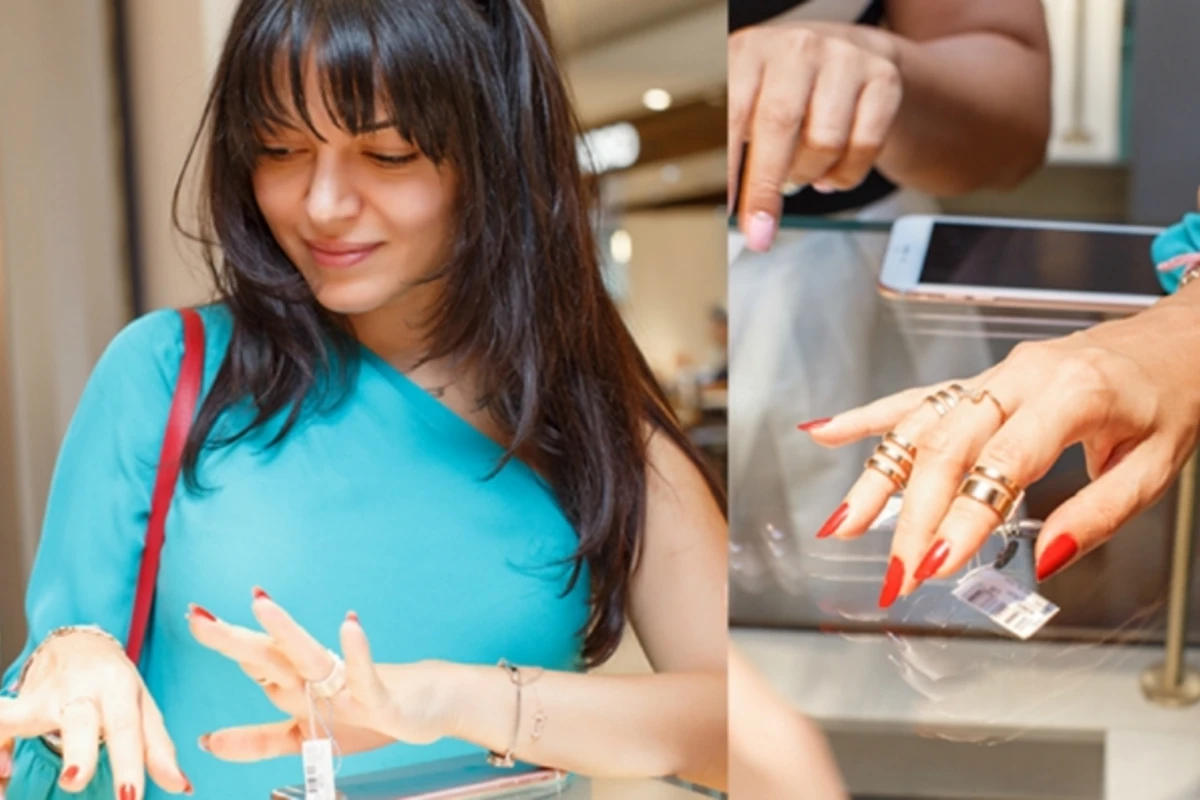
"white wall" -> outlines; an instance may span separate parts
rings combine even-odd
[[[0,512],[0,588],[0,630],[4,654],[11,652],[19,617],[10,604],[23,581],[11,582],[16,565],[25,570],[35,545],[57,448],[91,367],[103,348],[128,317],[128,301],[119,173],[119,141],[106,3],[101,0],[3,0],[0,4],[0,226],[4,234],[0,241],[0,348],[0,393],[0,424],[7,428],[0,436],[0,481],[6,485]]]

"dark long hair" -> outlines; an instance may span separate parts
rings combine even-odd
[[[579,129],[553,53],[541,0],[242,0],[236,11],[200,126],[176,188],[175,219],[181,230],[179,203],[188,166],[202,147],[199,240],[219,294],[234,318],[231,345],[199,413],[183,459],[191,482],[203,447],[231,443],[286,410],[282,439],[336,364],[355,363],[355,344],[345,320],[322,308],[272,235],[255,201],[251,178],[260,151],[259,128],[283,123],[294,107],[311,130],[301,77],[307,58],[321,71],[322,99],[338,126],[355,135],[374,122],[378,97],[399,131],[435,163],[449,163],[457,169],[457,232],[447,262],[435,276],[445,287],[433,312],[427,358],[454,356],[475,370],[480,402],[512,441],[497,469],[517,454],[528,455],[544,472],[579,540],[570,585],[575,586],[585,562],[590,572],[590,612],[582,654],[590,666],[606,661],[620,641],[645,528],[649,436],[658,431],[687,452],[720,499],[721,488],[685,436],[605,289],[593,232],[594,188],[581,173],[575,142]],[[249,398],[257,415],[246,428],[216,442],[213,429],[224,412]],[[289,80],[278,80],[284,64]]]

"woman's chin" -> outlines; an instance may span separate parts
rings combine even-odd
[[[378,285],[374,280],[324,282],[313,294],[320,305],[333,313],[349,316],[360,315],[374,311],[385,305],[391,298],[394,293]]]

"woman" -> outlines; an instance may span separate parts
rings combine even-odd
[[[1156,240],[1154,256],[1161,263],[1183,262],[1163,284],[1175,290],[1174,295],[1129,318],[1107,322],[1060,339],[1021,344],[1001,363],[965,381],[902,392],[805,427],[817,442],[830,448],[893,431],[914,448],[879,604],[885,607],[916,589],[923,581],[953,575],[976,553],[1020,491],[1044,476],[1069,446],[1082,443],[1091,482],[1048,516],[1036,543],[1036,577],[1040,581],[1050,578],[1112,537],[1125,522],[1157,501],[1167,490],[1200,439],[1200,285],[1200,229],[1194,214]],[[848,540],[862,534],[896,488],[880,471],[866,470],[822,529],[822,534]],[[924,399],[940,389],[958,401],[940,408]],[[975,484],[985,491],[971,495],[962,476],[985,470]]]
[[[250,636],[252,587],[262,585],[252,611],[262,619],[291,610],[289,632],[333,645],[351,608],[370,630],[381,677],[373,699],[406,712],[400,729],[381,715],[338,713],[345,776],[483,749],[599,776],[679,774],[709,784],[724,781],[724,679],[724,524],[714,485],[681,432],[603,287],[589,220],[592,204],[576,162],[574,122],[538,0],[408,2],[244,0],[237,7],[194,149],[203,144],[202,237],[220,301],[201,310],[207,336],[203,398],[184,453],[185,479],[170,510],[155,608],[140,677],[112,637],[126,636],[152,481],[183,344],[175,313],[151,313],[118,336],[97,366],[63,445],[28,597],[30,641],[3,683],[17,697],[0,701],[0,737],[18,737],[10,798],[59,796],[58,791],[128,799],[195,791],[202,797],[261,797],[302,777],[296,759],[235,766],[202,752],[197,742],[228,759],[218,728],[273,720],[295,706],[289,674],[311,683],[322,678],[280,658],[281,644]],[[535,685],[545,730],[510,741],[516,696],[500,660],[547,670]],[[629,619],[659,674],[634,678],[575,675],[611,656]],[[37,737],[61,729],[62,759]],[[111,764],[96,761],[101,732]]]

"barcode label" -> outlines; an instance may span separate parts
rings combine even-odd
[[[1027,639],[1039,631],[1060,610],[1057,606],[1022,584],[990,567],[982,567],[965,576],[953,592],[956,597],[982,613],[1009,632],[1023,640]]]
[[[332,742],[328,739],[306,740],[303,745],[303,762],[305,786],[305,800],[335,800],[336,796],[334,772]]]

